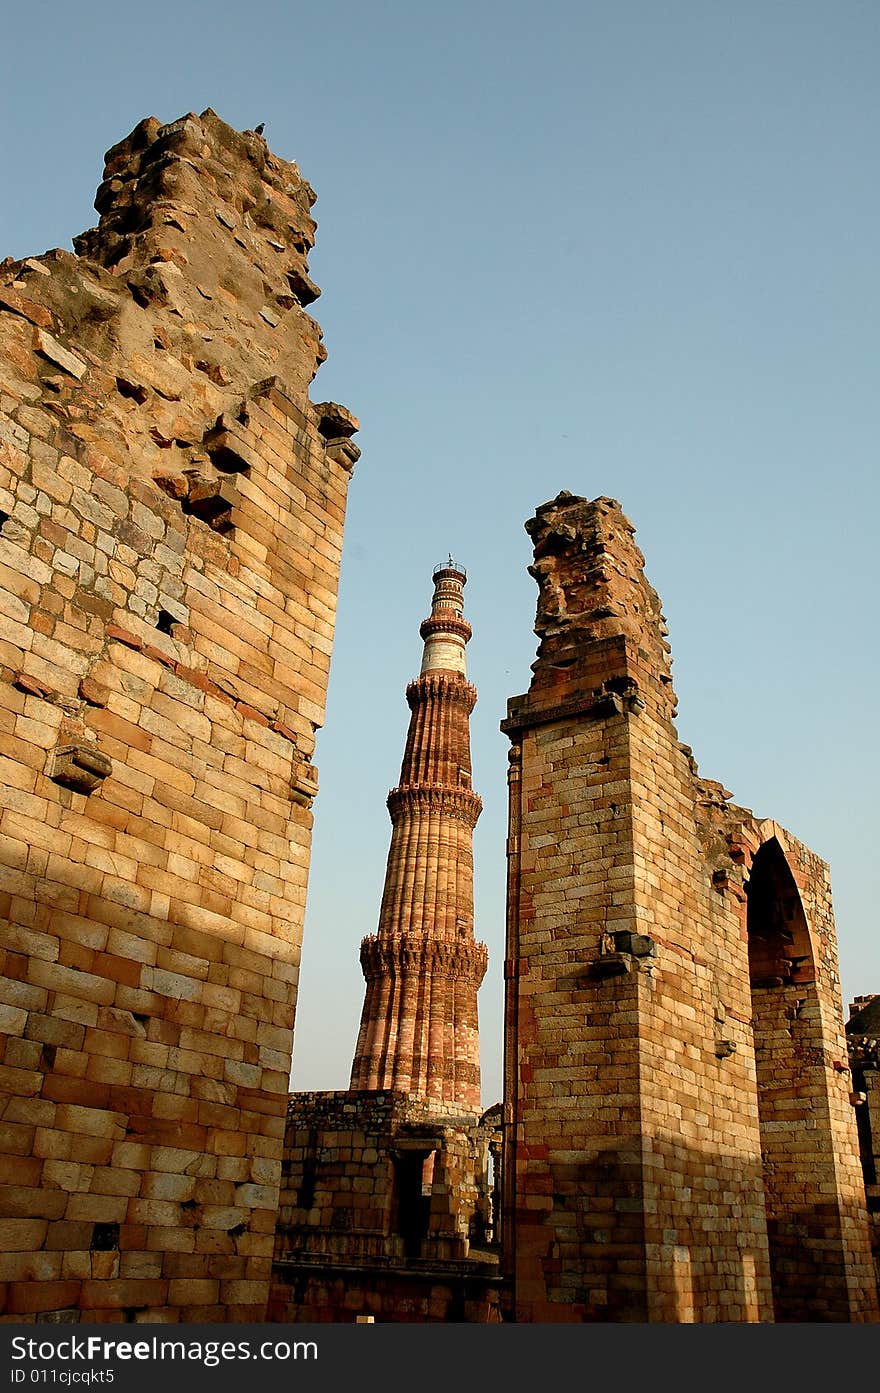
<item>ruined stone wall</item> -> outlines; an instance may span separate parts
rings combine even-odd
[[[817,862],[774,824],[759,824],[718,785],[700,779],[689,751],[678,743],[665,624],[629,524],[615,502],[558,496],[526,526],[534,539],[540,645],[530,692],[511,701],[504,727],[511,739],[505,1094],[505,1259],[519,1321],[717,1321],[876,1319],[847,1080],[840,1071],[841,1025],[833,920]],[[771,950],[779,904],[790,899],[803,920],[805,951],[778,979],[762,978],[755,964]],[[783,1085],[762,1086],[759,1071],[779,1054],[779,1015],[788,1028]],[[795,1042],[787,1010],[791,993],[810,1004]],[[749,916],[749,885],[764,883],[766,904]],[[797,896],[772,875],[777,854]],[[769,871],[758,859],[763,843],[774,844]]]
[[[351,1321],[358,1313],[395,1321],[500,1320],[497,1259],[484,1249],[490,1214],[488,1179],[489,1146],[496,1138],[494,1117],[481,1124],[470,1117],[437,1116],[430,1103],[395,1090],[344,1091],[292,1094],[285,1140],[270,1318],[291,1321]]]
[[[77,255],[60,251],[0,266],[0,1023],[0,1080],[6,1093],[0,1118],[0,1301],[7,1321],[81,1314],[86,1320],[262,1320],[267,1306],[312,820],[314,730],[322,723],[333,632],[343,522],[356,423],[342,408],[308,401],[308,388],[324,355],[319,326],[303,309],[318,293],[307,273],[314,195],[295,167],[274,157],[258,134],[234,132],[210,111],[163,126],[151,118],[107,154],[98,228],[76,240]]]
[[[739,938],[747,944],[750,1015],[749,1043],[753,1049],[774,1316],[777,1321],[877,1319],[877,1292],[870,1261],[864,1181],[859,1163],[853,1083],[847,1060],[829,868],[824,861],[771,819],[760,821],[746,810],[710,797],[697,802],[697,818],[715,886],[738,920]],[[711,840],[720,825],[724,828],[724,850]],[[703,793],[710,786],[696,781]]]
[[[872,1248],[877,1282],[880,1287],[880,1048],[877,1043],[880,1032],[880,995],[872,994],[858,997],[852,1002],[846,1027],[849,1065],[851,1069],[858,1128],[860,1157],[870,1221]]]

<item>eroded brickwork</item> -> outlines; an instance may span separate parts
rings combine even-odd
[[[535,545],[540,645],[530,692],[511,701],[504,727],[511,739],[505,1094],[505,1267],[514,1284],[514,1318],[527,1321],[696,1321],[861,1320],[878,1318],[843,1041],[835,940],[826,867],[787,833],[733,805],[722,786],[699,778],[691,753],[677,741],[666,627],[629,524],[614,501],[561,495],[526,525]]]
[[[209,111],[163,126],[149,119],[109,153],[97,201],[101,225],[76,240],[77,256],[61,251],[0,266],[0,856],[2,1113],[0,1301],[7,1321],[78,1312],[89,1320],[263,1319],[277,1207],[312,817],[314,732],[322,721],[335,615],[340,548],[356,421],[340,406],[310,403],[307,390],[324,355],[319,326],[303,309],[318,293],[307,272],[314,195],[295,166],[275,158],[257,133],[233,131]]]

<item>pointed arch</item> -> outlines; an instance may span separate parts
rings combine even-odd
[[[812,934],[799,888],[778,828],[774,826],[773,834],[763,841],[753,856],[746,884],[750,979],[753,990],[813,981],[816,973],[816,957]]]
[[[818,991],[814,940],[781,829],[764,824],[759,830],[765,835],[752,856],[746,885],[746,921],[761,1147],[775,1321],[829,1320],[841,1317],[830,1314],[829,1287],[846,1288],[839,1210],[834,1193],[834,1158],[828,1104],[823,1013]]]

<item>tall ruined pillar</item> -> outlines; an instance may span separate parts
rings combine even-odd
[[[540,645],[529,692],[510,701],[504,728],[511,740],[505,1079],[504,1251],[518,1321],[848,1321],[878,1318],[845,1054],[827,868],[783,829],[732,804],[722,785],[699,778],[691,752],[678,742],[666,627],[629,523],[613,499],[586,500],[563,493],[540,508],[526,527],[533,540]]]
[[[472,833],[482,806],[471,786],[469,719],[477,694],[466,678],[465,647],[472,630],[462,614],[465,572],[451,560],[435,569],[432,613],[420,626],[424,649],[420,676],[406,687],[411,716],[399,784],[387,797],[393,828],[377,935],[364,938],[360,954],[367,987],[351,1077],[351,1089],[397,1089],[444,1109],[479,1113],[480,1089],[477,993],[486,969],[486,948],[474,941]]]
[[[311,401],[308,390],[325,355],[320,327],[305,309],[320,293],[308,274],[315,194],[294,165],[275,156],[257,131],[235,131],[210,110],[163,125],[150,117],[108,153],[96,204],[101,222],[65,250],[0,265],[0,1084],[1,1320],[261,1321],[266,1311],[281,1165],[315,791],[315,730],[322,724],[335,620],[339,561],[357,421],[340,405]]]

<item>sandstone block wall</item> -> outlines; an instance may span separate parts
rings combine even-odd
[[[102,221],[66,251],[0,265],[0,1085],[0,1306],[4,1319],[261,1320],[267,1308],[312,821],[314,731],[322,722],[333,634],[342,532],[356,421],[340,406],[309,402],[308,388],[324,355],[319,327],[304,308],[319,293],[307,274],[314,195],[295,167],[272,156],[260,135],[233,131],[210,111],[163,126],[151,118],[110,151],[96,203]]]
[[[504,727],[511,739],[505,1094],[505,1267],[514,1284],[515,1318],[528,1321],[687,1321],[863,1320],[877,1318],[845,1050],[827,867],[781,829],[735,806],[722,786],[699,778],[695,762],[676,737],[668,642],[658,597],[646,580],[631,526],[613,499],[590,502],[563,493],[526,525],[534,540],[540,646],[529,693],[511,701]]]
[[[871,1227],[872,1249],[877,1280],[880,1287],[880,1048],[877,1043],[880,1032],[880,995],[859,996],[850,1006],[850,1015],[846,1027],[849,1061],[852,1072],[853,1096],[856,1107],[860,1155]]]

